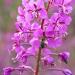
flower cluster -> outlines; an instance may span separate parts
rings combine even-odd
[[[13,44],[13,50],[15,50],[17,55],[15,59],[24,64],[26,64],[27,60],[28,57],[32,56],[36,57],[37,55],[37,69],[40,69],[38,68],[39,66],[39,62],[40,60],[43,65],[44,63],[44,66],[50,65],[54,65],[55,63],[55,58],[51,56],[56,56],[61,59],[61,61],[65,62],[66,63],[68,62],[69,54],[70,56],[69,52],[55,53],[54,53],[51,51],[61,46],[63,39],[68,33],[67,34],[68,28],[72,20],[70,16],[70,14],[72,10],[72,8],[70,4],[71,2],[71,0],[35,0],[37,1],[33,0],[22,0],[22,2],[21,6],[18,7],[18,12],[17,21],[15,25],[16,25],[17,31],[14,35],[12,39],[14,43]],[[68,70],[64,70],[52,69],[54,70],[61,71],[66,75],[71,75],[72,73]],[[36,72],[35,75],[38,75],[36,71],[34,70]],[[51,12],[49,11],[52,11],[52,14],[50,14]],[[52,9],[53,7],[53,11]],[[5,75],[7,75],[6,73]],[[66,72],[67,71],[69,72]]]

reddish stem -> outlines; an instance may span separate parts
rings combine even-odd
[[[41,52],[42,48],[40,47],[38,52],[37,61],[36,69],[35,70],[34,75],[38,75],[39,73],[39,69],[41,57]],[[42,19],[41,28],[43,30],[44,19]]]
[[[38,75],[39,73],[39,69],[41,57],[41,52],[42,48],[40,47],[38,52],[37,61],[36,69],[35,70],[34,75]],[[41,24],[41,29],[43,30],[44,20],[43,18]],[[48,11],[50,4],[50,0],[48,3],[48,6],[46,10]],[[43,32],[43,39],[45,37],[45,33]]]
[[[41,57],[41,49],[40,47],[38,53],[37,62],[36,69],[34,75],[38,75],[39,73],[39,69]]]
[[[46,11],[48,11],[49,10],[50,2],[49,0],[48,5]]]
[[[43,20],[42,18],[41,29],[43,29],[44,19]]]

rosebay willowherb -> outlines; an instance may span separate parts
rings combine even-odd
[[[56,49],[62,45],[63,39],[67,34],[68,36],[68,28],[72,20],[70,16],[70,14],[72,10],[72,8],[70,4],[71,2],[71,0],[22,0],[22,2],[21,6],[18,7],[18,14],[16,24],[17,32],[15,33],[14,34],[12,38],[13,42],[12,50],[15,50],[16,54],[16,57],[14,59],[18,61],[20,63],[19,67],[15,68],[11,67],[4,68],[4,75],[11,75],[12,72],[17,70],[18,71],[19,71],[21,75],[22,75],[23,72],[28,69],[29,70],[33,72],[33,75],[39,75],[41,65],[46,67],[47,65],[48,67],[49,68],[45,68],[41,69],[44,71],[46,70],[62,72],[65,75],[72,75],[72,72],[68,69],[61,68],[54,66],[56,65],[56,61],[59,60],[65,63],[66,64],[68,63],[68,59],[70,55],[69,51],[68,53],[67,51],[58,53],[54,52]],[[31,56],[35,57],[35,58],[36,63],[35,68],[30,67],[32,66],[27,66],[26,64],[29,57],[31,57]]]

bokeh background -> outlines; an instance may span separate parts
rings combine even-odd
[[[0,0],[0,75],[3,75],[3,70],[1,70],[5,67],[10,66],[16,66],[17,63],[13,63],[11,59],[14,55],[14,53],[10,54],[9,55],[9,50],[11,50],[11,46],[12,42],[11,41],[11,37],[16,30],[15,27],[16,18],[17,14],[17,9],[20,4],[21,4],[21,0]],[[75,75],[75,1],[73,0],[72,4],[73,8],[72,15],[71,13],[72,19],[73,19],[71,24],[69,28],[69,34],[66,38],[66,39],[61,48],[61,50],[66,50],[70,51],[71,54],[68,66],[70,66],[67,68],[70,68],[72,70],[73,74],[74,75]],[[60,53],[60,50],[59,51]]]

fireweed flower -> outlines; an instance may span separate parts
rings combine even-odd
[[[69,52],[66,52],[56,53],[52,50],[54,50],[62,45],[63,39],[68,33],[68,28],[72,20],[70,16],[71,11],[72,13],[72,8],[70,4],[71,2],[71,0],[22,0],[22,2],[21,6],[18,7],[18,11],[17,20],[15,24],[16,26],[17,32],[15,33],[14,34],[12,38],[13,43],[12,50],[15,50],[16,52],[16,57],[14,59],[18,60],[19,63],[21,63],[22,67],[17,68],[15,69],[14,67],[14,70],[24,71],[24,69],[30,69],[33,73],[34,71],[34,75],[38,75],[39,71],[39,68],[41,64],[45,64],[42,66],[54,65],[56,61],[56,56],[59,59],[61,59],[61,61],[66,63],[67,64],[69,56],[70,55]],[[35,57],[35,61],[37,59],[36,63],[36,67],[37,68],[33,69],[29,66],[26,67],[27,59],[31,56]],[[50,70],[56,71],[60,71],[63,72],[64,75],[72,75],[71,71],[67,70],[69,69],[62,70],[57,68],[52,68],[55,66],[51,67],[50,66]],[[50,7],[53,7],[53,10],[55,6],[56,12],[52,13],[52,15],[49,15]],[[11,70],[5,69],[7,70],[3,72],[7,73],[3,75],[10,75],[9,71]],[[8,72],[9,74],[7,74]]]
[[[72,7],[68,4],[70,4],[72,0],[66,0],[68,1],[64,0],[59,0],[61,1],[57,0],[54,0],[54,5],[57,6],[60,10],[58,11],[61,11],[65,14],[70,14],[72,11]]]
[[[9,68],[4,68],[4,75],[11,75],[11,71],[12,72],[15,70],[11,67],[7,67]]]
[[[68,52],[61,52],[63,53],[59,53],[59,56],[63,62],[67,63],[68,61],[68,57],[69,59],[70,53]]]
[[[64,69],[63,71],[64,75],[72,75],[72,72],[68,69]]]

